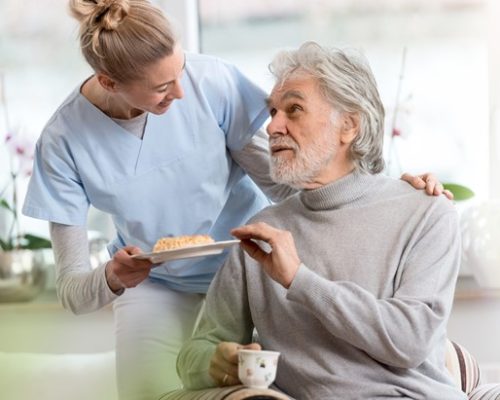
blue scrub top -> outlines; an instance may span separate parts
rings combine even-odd
[[[231,157],[228,149],[242,149],[268,117],[265,101],[266,94],[244,76],[233,66],[213,57],[187,53],[185,71],[181,80],[186,97],[173,102],[169,110],[163,115],[148,115],[144,136],[142,140],[122,128],[82,96],[79,87],[66,99],[46,125],[37,143],[33,172],[23,208],[24,215],[67,225],[85,225],[90,203],[96,208],[111,215],[118,235],[109,246],[111,255],[124,245],[135,245],[149,252],[158,238],[170,235],[210,234],[217,241],[231,239],[229,230],[244,223],[270,202]],[[215,273],[227,256],[221,255],[168,262],[152,270],[151,277],[160,280],[175,290],[204,293]]]

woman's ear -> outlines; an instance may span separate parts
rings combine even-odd
[[[108,76],[104,74],[98,73],[96,76],[99,83],[104,89],[111,92],[115,92],[117,87],[117,82],[112,79]]]
[[[349,144],[355,139],[359,132],[360,126],[360,118],[358,113],[345,113],[342,117],[343,123],[340,137],[341,143],[345,144]]]

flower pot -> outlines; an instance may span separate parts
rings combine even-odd
[[[467,268],[471,271],[478,284],[482,287],[489,288],[500,288],[500,201],[492,201],[483,202],[479,204],[472,206],[464,211],[461,218],[461,226],[463,250],[463,262]]]
[[[14,250],[10,251],[0,251],[0,302],[19,302],[32,300],[45,288],[47,271],[47,266],[45,262],[44,250]]]

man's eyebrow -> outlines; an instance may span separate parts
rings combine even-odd
[[[286,92],[280,97],[280,101],[284,101],[293,98],[305,101],[305,97],[302,92],[295,90],[290,90]],[[265,100],[267,106],[269,109],[273,105],[273,101],[271,97],[267,97]]]
[[[295,90],[289,90],[291,91],[287,91],[281,98],[282,101],[286,100],[290,98],[296,98],[301,100],[305,100],[305,96],[302,93],[302,92]]]
[[[171,83],[175,81],[175,79],[172,80],[161,84],[160,84],[154,87],[153,89],[158,89]],[[186,57],[184,54],[184,59],[183,64],[181,70],[182,72],[185,69],[186,65]]]

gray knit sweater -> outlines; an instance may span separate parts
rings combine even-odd
[[[275,384],[281,390],[299,400],[318,399],[466,399],[465,395],[453,384],[444,364],[446,330],[459,266],[460,242],[456,213],[452,204],[442,196],[437,198],[414,189],[407,183],[380,175],[368,175],[355,172],[322,188],[302,192],[257,214],[251,222],[264,221],[272,226],[292,232],[302,264],[288,290],[268,277],[258,263],[235,247],[225,265],[220,269],[209,290],[205,311],[196,334],[182,349],[178,359],[178,371],[186,387],[192,389],[216,385],[208,374],[208,365],[217,343],[221,341],[249,343],[255,326],[262,348],[281,352]]]

